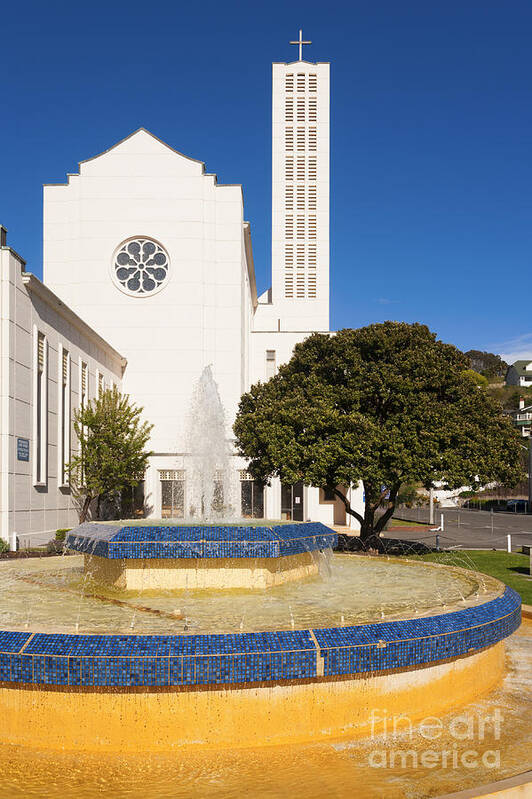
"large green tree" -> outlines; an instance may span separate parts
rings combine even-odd
[[[476,486],[492,481],[514,485],[521,477],[519,438],[509,419],[502,415],[501,406],[471,379],[468,359],[452,345],[442,343],[425,325],[387,322],[355,330],[349,328],[332,335],[314,334],[296,346],[291,360],[269,382],[256,384],[241,399],[234,427],[239,452],[250,460],[249,469],[256,479],[267,480],[276,474],[285,483],[301,482],[331,490],[345,505],[346,511],[359,521],[363,540],[378,536],[393,513],[401,484],[418,482],[427,488],[439,480],[452,489],[464,485]],[[366,507],[363,515],[350,506],[348,487],[363,482]]]
[[[116,388],[106,390],[75,413],[74,426],[79,442],[79,452],[72,458],[70,466],[70,480],[73,492],[79,503],[79,519],[82,524],[87,518],[91,504],[95,499],[99,505],[103,498],[117,497],[126,489],[136,486],[143,479],[150,453],[145,449],[153,426],[141,420],[142,408],[131,403],[128,395],[121,394]]]

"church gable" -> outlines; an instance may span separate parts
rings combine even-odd
[[[137,176],[184,176],[188,177],[205,175],[204,163],[184,155],[171,147],[142,127],[102,153],[86,160],[80,162],[80,176],[109,176],[115,177],[126,176],[130,177]]]

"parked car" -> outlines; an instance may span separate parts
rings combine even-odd
[[[519,513],[528,513],[528,501],[523,499],[513,499],[507,501],[507,511]]]

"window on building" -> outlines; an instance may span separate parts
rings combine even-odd
[[[86,409],[89,399],[89,375],[87,363],[80,361],[80,385],[79,389],[80,405],[80,410]],[[81,472],[82,472],[81,477],[83,483],[84,481],[84,469],[82,445],[81,440],[78,443],[80,452],[82,457]],[[84,425],[83,430],[85,436],[87,432],[87,429]]]
[[[68,469],[70,461],[71,408],[70,387],[70,359],[69,352],[60,346],[59,353],[59,369],[60,367],[58,394],[59,395],[58,454],[59,459],[58,464],[58,476],[60,485],[68,485]]]
[[[185,470],[160,470],[161,490],[161,518],[183,518],[185,514]]]
[[[47,341],[44,334],[36,331],[35,342],[35,364],[36,362],[34,389],[34,449],[35,453],[34,466],[34,482],[41,485],[47,481]]]
[[[97,374],[97,378],[98,398],[102,396],[105,389],[105,382],[104,377],[102,373],[98,372]]]
[[[241,514],[243,518],[264,518],[264,485],[257,481],[253,480],[252,476],[245,470],[240,470],[241,499]]]
[[[266,379],[268,380],[276,374],[276,350],[266,350]]]
[[[80,406],[82,410],[86,407],[88,400],[88,382],[89,378],[88,373],[88,366],[85,362],[81,362],[80,371]]]

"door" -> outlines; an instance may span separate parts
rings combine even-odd
[[[161,482],[161,516],[163,519],[170,518],[184,518],[184,481],[171,479],[167,480],[163,479]]]
[[[303,482],[297,482],[296,484],[290,485],[282,484],[281,489],[281,519],[289,521],[303,521],[304,517],[303,496]]]

